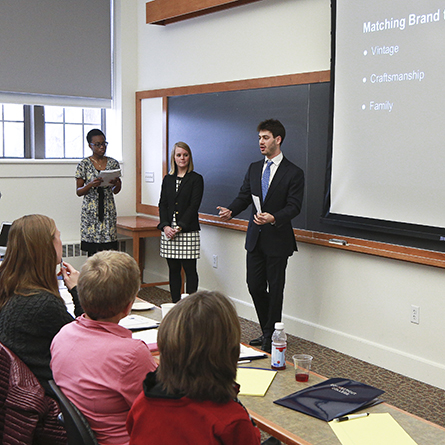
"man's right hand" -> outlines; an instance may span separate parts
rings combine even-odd
[[[227,221],[231,219],[232,217],[232,211],[229,209],[224,207],[218,206],[217,208],[219,211],[219,216],[223,221]]]

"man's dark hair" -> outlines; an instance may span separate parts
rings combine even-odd
[[[285,129],[281,122],[277,120],[273,119],[269,119],[260,123],[257,128],[257,131],[270,131],[275,139],[277,136],[281,136],[281,143],[284,141],[286,133]]]

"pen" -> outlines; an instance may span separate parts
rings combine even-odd
[[[361,413],[363,414],[359,414],[344,416],[334,419],[335,421],[340,422],[354,419],[359,418],[365,417],[369,416],[369,413]]]
[[[242,364],[251,363],[251,360],[242,360],[238,361],[238,364]]]

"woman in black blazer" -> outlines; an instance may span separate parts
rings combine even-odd
[[[159,205],[160,222],[158,228],[162,230],[160,255],[168,260],[170,289],[173,303],[179,301],[181,292],[181,266],[184,270],[186,277],[186,292],[190,294],[196,292],[198,288],[197,260],[200,256],[200,238],[199,233],[200,229],[198,213],[203,193],[203,177],[194,171],[191,149],[185,142],[177,142],[174,146],[171,157],[169,174],[165,176],[163,180]]]

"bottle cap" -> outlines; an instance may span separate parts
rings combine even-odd
[[[283,330],[284,328],[284,323],[282,322],[276,322],[275,325],[275,329],[278,330]]]

